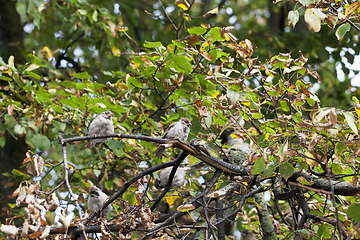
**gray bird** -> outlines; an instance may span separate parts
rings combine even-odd
[[[256,236],[251,230],[245,229],[245,230],[241,232],[241,240],[258,240],[258,238]]]
[[[88,203],[88,207],[90,211],[90,213],[94,213],[97,210],[101,208],[108,198],[108,196],[98,188],[96,186],[92,186],[89,191]],[[110,212],[112,208],[111,205],[109,205],[104,209],[102,210],[101,215],[102,217],[103,215],[106,219],[107,216]]]
[[[174,176],[171,186],[171,188],[176,188],[183,185],[187,175],[188,174],[197,170],[201,169],[205,164],[202,162],[195,164],[191,166],[181,167],[178,168]],[[168,181],[168,179],[173,167],[167,167],[162,170],[159,175],[155,180],[154,185],[159,190],[165,187]]]
[[[88,136],[100,134],[113,134],[114,132],[114,128],[112,120],[112,112],[107,110],[102,113],[92,121],[89,127]],[[102,138],[100,139],[90,139],[85,146],[85,147],[89,148],[93,148],[98,146],[101,144],[106,142],[110,140],[110,138]]]
[[[187,118],[181,118],[180,121],[171,124],[167,129],[164,134],[162,138],[167,139],[176,139],[176,138],[183,142],[187,140],[190,130],[191,123],[189,119]],[[162,144],[154,151],[155,156],[158,158],[162,155],[166,147],[166,145]]]

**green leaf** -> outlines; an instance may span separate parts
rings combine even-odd
[[[234,89],[229,88],[227,91],[227,96],[230,100],[234,102],[238,101],[240,97],[240,93],[237,91],[232,90]]]
[[[275,165],[273,164],[269,164],[264,172],[263,171],[262,178],[268,178],[272,176],[275,170]]]
[[[288,162],[280,164],[279,169],[280,175],[287,180],[288,178],[292,176],[294,172],[294,167],[289,163]]]
[[[33,72],[29,71],[25,71],[25,73],[34,78],[38,80],[42,81],[41,75],[40,77],[38,74],[37,74]]]
[[[64,123],[59,121],[53,120],[52,123],[56,130],[57,129],[59,131],[64,131],[66,127],[66,123]]]
[[[183,56],[179,56],[173,55],[172,58],[173,61],[181,68],[188,72],[191,72],[192,70],[192,66],[190,62],[184,57]]]
[[[196,26],[196,27],[189,28],[188,31],[190,34],[203,35],[205,33],[206,33],[207,30],[201,27]]]
[[[352,204],[348,207],[347,212],[346,211],[348,217],[354,219],[354,224],[357,224],[360,220],[360,213],[359,215],[360,209],[360,204],[358,203],[354,203]]]
[[[60,83],[63,87],[68,88],[75,88],[76,84],[76,83],[69,81],[65,81]]]
[[[80,73],[73,73],[73,75],[75,78],[84,79],[91,79],[91,76],[87,73],[89,72],[82,72]]]
[[[0,147],[4,147],[5,143],[6,143],[6,139],[5,136],[1,136],[0,139]]]
[[[104,186],[105,184],[105,188],[109,191],[113,190],[113,182],[111,181],[105,181]]]
[[[346,24],[343,24],[337,29],[335,34],[338,40],[340,40],[340,38],[342,38],[346,33],[347,32],[351,29],[351,25],[348,23],[344,23]]]
[[[179,41],[172,40],[172,43],[176,46],[180,48],[184,48],[186,45],[183,43]]]
[[[79,103],[76,101],[69,99],[61,99],[60,101],[61,103],[74,108],[78,108],[79,107]]]
[[[14,116],[11,115],[11,116],[8,114],[7,113],[4,117],[5,121],[5,123],[7,126],[7,127],[11,129],[14,128],[17,123],[17,122],[14,117]]]
[[[124,142],[113,139],[110,139],[108,142],[109,147],[113,150],[118,149],[120,149],[124,147],[125,145],[125,143]]]
[[[124,200],[129,201],[127,202],[131,205],[135,205],[137,204],[137,200],[136,199],[135,194],[128,192],[124,194],[123,197]]]
[[[10,82],[10,81],[14,80],[12,78],[4,76],[0,76],[0,79],[6,81]]]
[[[27,7],[25,3],[21,1],[17,1],[16,4],[16,9],[19,14],[23,16],[21,17],[25,17],[26,15],[26,11]]]
[[[162,46],[161,42],[157,41],[159,42],[151,42],[145,41],[145,43],[143,45],[144,47],[149,48],[161,47]]]
[[[24,134],[26,130],[22,125],[18,124],[17,124],[14,129],[14,130],[16,134],[20,135]]]
[[[263,158],[261,158],[257,160],[254,165],[251,171],[252,175],[256,175],[260,174],[265,168],[266,166],[266,164]]]
[[[290,109],[287,101],[286,100],[282,100],[280,101],[280,105],[282,109],[282,110],[287,112],[291,110]]]
[[[343,154],[343,153],[348,147],[344,144],[340,142],[338,142],[337,144],[336,142],[335,149],[335,154]]]
[[[45,136],[38,134],[37,134],[30,140],[34,146],[40,150],[42,152],[43,152],[47,151],[50,147],[51,145],[49,139]]]

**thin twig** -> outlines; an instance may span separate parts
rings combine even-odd
[[[74,193],[73,193],[69,182],[68,173],[67,152],[66,154],[66,142],[64,142],[64,138],[60,135],[58,137],[62,146],[63,156],[64,173],[64,177],[65,183],[69,192],[70,196],[74,199],[76,207],[78,208],[79,215],[80,219],[83,219],[83,214],[82,214],[80,206],[76,198],[75,197]],[[87,240],[87,238],[85,230],[83,228],[83,232],[82,230],[85,239]]]

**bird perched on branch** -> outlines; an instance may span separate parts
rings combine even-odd
[[[103,112],[92,121],[89,127],[88,136],[100,134],[113,134],[114,132],[114,128],[112,120],[112,112],[107,110]],[[98,146],[101,144],[106,142],[110,140],[110,138],[103,138],[99,139],[89,139],[85,147],[89,148],[93,148]]]
[[[245,229],[246,230],[242,231],[241,236],[241,240],[258,240],[258,238],[256,236],[251,230]]]
[[[171,188],[176,188],[183,185],[185,180],[186,176],[190,173],[200,169],[206,165],[202,162],[195,164],[191,166],[181,167],[178,168],[174,176],[171,186]],[[168,179],[173,167],[167,167],[162,170],[159,175],[155,180],[154,185],[156,188],[160,190],[160,189],[165,187],[168,181]]]
[[[178,139],[183,142],[187,140],[190,130],[191,123],[189,119],[187,118],[181,118],[180,121],[171,124],[167,129],[164,134],[162,138],[167,139]],[[154,151],[155,156],[159,158],[163,153],[166,147],[166,145],[162,144]]]
[[[90,213],[94,213],[96,210],[101,208],[108,198],[108,196],[98,188],[96,186],[92,186],[89,191],[88,203],[88,207],[90,211]],[[106,219],[107,215],[110,213],[112,207],[110,206],[112,205],[108,205],[105,209],[102,210],[101,215],[102,217],[103,215]]]

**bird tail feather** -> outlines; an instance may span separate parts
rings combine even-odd
[[[153,153],[157,158],[161,157],[161,156],[163,153],[165,149],[165,146],[161,145],[157,147],[157,148]]]

